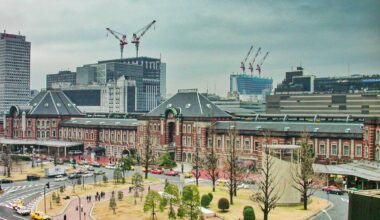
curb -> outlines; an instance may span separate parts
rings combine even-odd
[[[89,214],[90,219],[95,220],[95,217],[93,215],[93,210],[95,206],[95,203],[93,203],[90,211],[90,216]]]
[[[305,220],[310,220],[319,215],[323,213],[323,210],[326,210],[327,211],[334,207],[334,204],[333,203],[329,201],[329,203],[327,207],[321,209],[317,212],[306,218]]]

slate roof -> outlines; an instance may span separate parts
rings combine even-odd
[[[362,134],[362,124],[358,123],[357,124],[351,123],[318,123],[296,122],[269,122],[251,121],[249,122],[238,121],[234,122],[217,122],[216,129],[223,130],[227,130],[231,125],[235,124],[237,129],[237,130],[258,131],[265,130],[269,130],[273,132],[285,132],[283,131],[292,132],[296,132],[319,133],[338,133],[342,134],[345,133],[358,134]]]
[[[205,97],[196,90],[192,89],[193,90],[179,90],[178,93],[173,96],[145,115],[146,116],[160,116],[164,115],[166,110],[170,108],[175,108],[179,113],[182,117],[207,117],[230,118],[231,116],[225,112],[215,105]]]
[[[96,127],[100,127],[98,126],[105,127],[114,127],[112,128],[121,127],[137,127],[137,123],[138,123],[137,119],[125,119],[121,118],[119,119],[99,118],[72,118],[72,119],[61,122],[61,126],[65,127],[66,126],[70,127],[75,126],[82,125],[80,126]]]
[[[32,107],[28,114],[32,116],[35,115],[59,116],[78,116],[83,114],[76,106],[62,91],[54,90],[45,90],[47,91],[42,91],[34,98],[28,103]]]

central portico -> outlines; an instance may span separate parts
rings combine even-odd
[[[187,90],[179,90],[177,94],[164,102],[156,108],[139,119],[138,132],[138,137],[139,149],[142,154],[144,148],[144,144],[150,141],[154,154],[159,157],[162,154],[168,152],[174,160],[191,163],[193,156],[195,147],[199,146],[201,151],[205,151],[207,136],[207,129],[213,122],[230,120],[231,116],[227,114],[212,103],[195,89],[189,89]]]

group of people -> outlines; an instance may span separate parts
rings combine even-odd
[[[96,191],[95,200],[96,201],[100,201],[100,199],[105,197],[105,192],[99,192],[101,193],[97,192]]]

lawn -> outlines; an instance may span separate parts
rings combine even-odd
[[[27,175],[37,175],[41,177],[45,177],[45,168],[47,168],[54,167],[53,163],[44,164],[42,168],[40,167],[42,166],[35,166],[33,169],[30,164],[31,163],[25,163],[18,165],[14,165],[11,172],[11,177],[0,175],[0,179],[10,179],[14,181],[26,180]],[[57,165],[57,167],[66,167],[69,169],[66,171],[70,172],[73,170],[72,166]],[[0,173],[3,174],[3,172]]]
[[[107,182],[109,183],[104,183],[100,181],[101,177],[98,177],[98,181],[96,185],[92,184],[85,184],[83,189],[82,185],[75,185],[75,194],[76,194],[82,197],[83,196],[91,195],[93,200],[95,194],[100,191],[107,192],[119,190],[128,188],[131,185],[127,183],[130,182],[131,177],[126,178],[126,184],[116,184],[112,181]],[[46,199],[47,215],[54,216],[60,214],[66,206],[70,200],[63,200],[63,197],[68,196],[72,198],[76,198],[76,196],[73,196],[74,194],[73,188],[71,186],[67,186],[65,192],[59,193],[59,189],[54,192],[58,193],[60,194],[61,202],[59,205],[56,203],[52,202],[52,206],[50,206],[50,202],[52,197],[52,192],[46,195]],[[44,211],[44,201],[43,199],[36,205],[36,210],[40,211]],[[160,179],[153,177],[149,177],[148,180],[149,183],[156,183],[160,182]]]
[[[117,208],[115,216],[109,208],[109,201],[97,203],[93,211],[93,216],[97,219],[105,220],[109,219],[116,220],[129,219],[150,220],[150,213],[143,213],[143,205],[144,199],[141,203],[139,200],[137,205],[134,205],[132,195],[126,195],[123,201],[117,201]],[[234,199],[234,203],[227,212],[222,212],[218,210],[217,205],[218,200],[223,197],[229,198],[226,188],[221,187],[217,187],[213,200],[209,208],[217,213],[216,214],[224,219],[237,220],[243,218],[242,212],[244,206],[249,205],[253,206],[257,219],[263,219],[263,216],[258,204],[250,200],[251,190],[246,189],[238,191],[238,197]],[[275,219],[282,220],[298,220],[305,219],[309,216],[328,205],[328,201],[313,197],[313,201],[309,206],[309,210],[306,211],[302,210],[302,206],[284,207],[278,207],[270,213],[270,219],[275,220]],[[201,195],[211,192],[212,188],[208,186],[201,185],[199,188]],[[167,219],[167,209],[165,209],[163,213],[158,213],[158,219]]]

